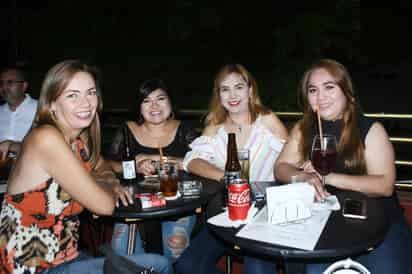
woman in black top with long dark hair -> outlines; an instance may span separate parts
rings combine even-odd
[[[114,138],[108,157],[110,160],[114,160],[114,170],[121,173],[121,167],[120,162],[124,154],[124,132],[123,128],[126,127],[129,135],[131,155],[135,155],[137,172],[146,175],[152,175],[155,171],[155,167],[152,160],[160,160],[159,149],[159,145],[163,150],[163,154],[169,158],[179,163],[180,170],[182,167],[182,161],[185,154],[189,149],[188,145],[197,137],[197,133],[193,127],[186,123],[175,119],[172,104],[171,97],[168,89],[162,80],[156,79],[144,81],[139,90],[137,102],[138,110],[137,112],[138,116],[136,121],[128,121],[119,129]],[[163,244],[163,254],[173,261],[180,255],[189,244],[190,236],[195,220],[195,216],[191,215],[175,220],[166,221],[162,222]],[[117,223],[115,227],[113,235],[112,244],[113,248],[121,253],[126,253],[127,243],[128,225]],[[142,241],[137,237],[135,248],[135,252],[143,252]]]

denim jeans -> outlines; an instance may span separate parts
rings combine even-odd
[[[42,274],[74,274],[72,273],[81,274],[103,274],[104,257],[94,258],[96,257],[91,257],[83,253],[81,253],[78,258],[70,262],[64,263],[53,268],[43,271]],[[173,269],[171,265],[167,259],[159,255],[155,254],[140,254],[138,255],[124,256],[128,259],[139,265],[150,269],[152,266],[155,271],[164,274],[173,274]]]
[[[277,266],[274,260],[268,260],[254,257],[246,256],[245,255],[244,260],[243,269],[245,274],[277,274]]]
[[[180,274],[225,274],[221,271],[215,266],[217,261],[224,253],[226,249],[223,243],[210,234],[209,230],[205,227],[196,235],[191,244],[177,260],[175,266],[175,270]]]
[[[195,215],[191,215],[180,218],[175,221],[164,221],[161,223],[162,227],[163,253],[170,261],[174,262],[190,244],[190,236],[194,226],[196,219]],[[120,254],[125,255],[127,254],[127,244],[129,228],[129,224],[119,223],[115,223],[111,245],[114,250]],[[139,254],[144,253],[143,243],[141,238],[140,233],[136,232],[135,249],[135,254]]]
[[[199,274],[225,274],[215,266],[217,262],[225,253],[227,249],[223,242],[213,236],[205,226],[196,236],[193,240],[191,244],[179,258],[176,263],[175,266],[176,271],[180,274],[190,274],[194,273]],[[250,256],[244,256],[243,274],[259,274],[268,273],[277,274],[276,265],[274,261],[265,260]]]
[[[398,223],[392,224],[383,242],[368,254],[367,254],[352,258],[356,261],[362,264],[373,274],[385,274],[389,273],[394,274],[407,274],[411,270],[412,256],[411,244],[412,233],[411,229],[406,222],[405,218],[402,217]],[[323,273],[329,265],[334,262],[324,262],[326,263],[314,264],[308,264],[306,267],[306,274],[316,274]]]

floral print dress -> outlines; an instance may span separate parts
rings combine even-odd
[[[74,201],[68,193],[64,191],[54,179],[50,178],[34,189],[23,193],[11,195],[6,193],[0,213],[0,274],[38,273],[46,269],[74,259],[78,256],[79,224],[78,214],[84,209],[78,202]],[[74,144],[77,156],[80,160],[84,151],[82,143],[78,139]],[[87,161],[83,161],[86,169],[90,172],[90,166]]]

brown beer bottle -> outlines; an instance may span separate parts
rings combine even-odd
[[[134,158],[131,154],[130,149],[130,143],[128,131],[128,127],[126,125],[123,130],[124,140],[125,150],[125,154],[122,163],[123,176],[123,180],[128,183],[134,183],[136,180],[136,171],[135,167],[136,163]]]
[[[228,133],[227,157],[227,158],[225,166],[225,180],[227,185],[229,183],[235,179],[240,179],[241,173],[241,167],[240,163],[238,159],[238,154],[237,150],[236,137],[235,133]]]

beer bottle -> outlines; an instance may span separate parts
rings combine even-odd
[[[241,167],[240,163],[238,159],[238,154],[237,150],[236,137],[235,133],[228,133],[227,157],[227,158],[225,166],[225,176],[226,184],[227,184],[235,179],[239,179],[241,175]]]
[[[123,130],[124,138],[125,151],[124,157],[122,162],[123,178],[125,182],[131,183],[135,182],[136,178],[136,171],[135,166],[136,163],[134,158],[130,151],[130,143],[128,131],[128,127],[126,125]]]

